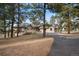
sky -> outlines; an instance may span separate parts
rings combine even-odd
[[[53,14],[54,16],[54,14],[47,10],[46,13],[46,18],[47,22],[50,22],[50,19]],[[29,23],[30,23],[29,19],[27,19],[26,22]]]
[[[53,15],[55,14],[47,10],[46,13],[46,18],[47,22],[50,22],[51,16],[55,16]]]

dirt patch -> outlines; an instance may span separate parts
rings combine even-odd
[[[31,41],[20,42],[11,44],[4,45],[0,45],[0,55],[3,55],[8,56],[6,55],[11,56],[44,56],[48,55],[49,52],[51,48],[53,41],[54,41],[53,38],[42,38],[44,39],[39,39]]]

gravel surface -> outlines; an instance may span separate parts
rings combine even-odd
[[[52,45],[51,52],[50,50],[49,56],[79,56],[79,34],[75,34],[67,35],[68,34],[65,35],[61,34],[63,35],[57,34],[53,34],[54,40],[55,38],[54,45]]]

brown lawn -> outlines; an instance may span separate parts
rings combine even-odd
[[[11,56],[9,55],[13,56],[17,55],[18,56],[38,56],[36,55],[40,56],[43,55],[41,56],[45,55],[49,55],[48,54],[51,48],[53,42],[53,38],[48,37],[44,38],[43,39],[42,35],[36,34],[32,35],[27,35],[21,36],[17,38],[8,39],[0,40],[0,55],[4,55],[7,56],[5,55]]]
[[[36,34],[32,34],[28,35],[25,35],[17,37],[4,39],[0,39],[0,45],[2,45],[12,43],[25,41],[29,40],[33,40],[43,38],[42,35]]]

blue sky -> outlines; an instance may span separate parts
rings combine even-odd
[[[46,19],[49,23],[52,15],[54,16],[54,13],[51,12],[47,10],[46,13]]]
[[[54,14],[47,10],[46,11],[46,18],[47,22],[50,22],[50,19],[53,14],[54,16]],[[28,23],[30,23],[30,21],[28,20],[25,21]]]

